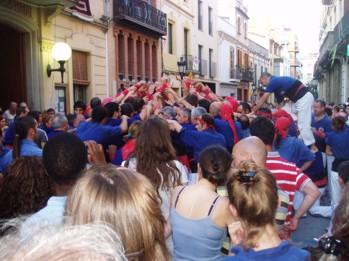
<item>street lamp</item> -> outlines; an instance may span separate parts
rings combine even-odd
[[[63,78],[64,72],[66,71],[64,67],[65,62],[70,59],[72,54],[72,50],[70,46],[67,44],[63,42],[59,42],[55,44],[52,49],[52,55],[53,59],[57,61],[60,65],[60,67],[55,69],[52,69],[50,65],[51,64],[48,64],[47,69],[47,73],[48,77],[51,77],[51,73],[57,71],[61,73],[61,78],[62,84],[64,83]]]
[[[181,60],[177,62],[178,69],[181,79],[182,81],[185,74],[186,66],[186,62],[182,56],[180,59]]]

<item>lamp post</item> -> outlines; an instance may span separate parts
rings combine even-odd
[[[183,78],[185,74],[186,68],[186,59],[185,61],[183,57],[182,58],[181,56],[180,61],[177,62],[178,69],[181,80],[180,91],[180,95],[182,98],[182,84]]]
[[[50,65],[51,64],[48,64],[47,69],[47,73],[48,77],[51,77],[51,73],[57,71],[61,73],[61,79],[62,85],[64,82],[64,72],[66,71],[64,67],[65,62],[70,59],[72,54],[72,50],[70,46],[67,44],[63,42],[59,42],[55,44],[52,49],[52,55],[53,59],[57,61],[60,65],[60,67],[55,69],[52,69]]]

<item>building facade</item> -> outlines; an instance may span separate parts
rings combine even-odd
[[[194,47],[193,44],[194,16],[193,11],[193,0],[180,0],[176,1],[172,0],[164,0],[160,2],[162,12],[167,14],[168,25],[167,26],[167,34],[166,38],[162,39],[162,62],[163,60],[162,69],[162,73],[167,76],[172,87],[180,94],[180,81],[178,75],[178,67],[177,63],[182,58],[186,63],[186,69],[188,73],[192,71],[197,71],[199,67],[197,57],[194,57],[193,52]]]
[[[347,46],[349,43],[349,1],[341,0],[323,0],[323,12],[321,20],[320,41],[320,45],[319,56],[315,66],[314,78],[318,80],[318,91],[319,97],[329,102],[341,103],[346,102],[349,95],[349,72],[348,57],[346,56]]]
[[[193,0],[194,27],[192,33],[192,47],[193,45],[192,53],[193,57],[187,60],[192,60],[189,65],[189,70],[195,79],[201,81],[206,84],[216,93],[216,88],[217,80],[216,73],[218,57],[217,44],[217,0]]]
[[[73,0],[31,0],[23,1],[8,0],[0,2],[0,32],[3,39],[0,44],[4,54],[0,64],[1,69],[0,77],[3,87],[0,103],[2,107],[7,107],[10,101],[27,101],[31,108],[41,110],[52,107],[60,111],[71,112],[74,101],[79,100],[87,101],[94,96],[107,97],[111,90],[108,68],[109,68],[107,56],[108,50],[108,22],[111,15],[108,13],[110,1],[106,0],[92,1],[85,0],[81,1]],[[62,85],[60,74],[54,72],[50,78],[47,74],[47,64],[54,68],[60,67],[58,63],[54,61],[51,54],[52,46],[58,42],[64,42],[70,45],[73,51],[72,58],[65,63],[64,83]]]
[[[143,80],[147,82],[154,82],[159,80],[162,67],[162,48],[160,38],[167,33],[167,15],[159,9],[159,1],[154,0],[144,1],[132,1],[114,0],[113,6],[114,14],[114,24],[113,29],[115,40],[115,54],[117,81],[117,87],[119,91],[123,85],[129,85],[136,81]]]
[[[247,12],[247,8],[241,0],[236,0],[226,1],[220,0],[219,2],[218,17],[218,46],[219,58],[218,75],[219,83],[218,94],[223,96],[234,95],[239,100],[248,100],[250,96],[250,92],[253,80],[253,70],[252,61],[250,57],[248,34],[248,22],[249,18]]]

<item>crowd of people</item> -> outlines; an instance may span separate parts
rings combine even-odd
[[[32,110],[24,103],[11,102],[9,108],[0,115],[0,260],[50,260],[53,256],[57,260],[179,260],[328,260],[349,260],[349,150],[348,105],[327,104],[321,100],[313,101],[313,96],[302,83],[289,77],[274,77],[265,72],[259,81],[267,87],[256,104],[236,100],[232,97],[219,97],[206,85],[187,78],[182,83],[183,98],[177,95],[166,78],[159,83],[149,84],[141,82],[125,88],[114,97],[92,99],[88,105],[81,101],[74,102],[74,113],[66,115],[51,108],[42,112]],[[304,250],[293,245],[290,237],[306,214],[318,215],[331,219],[327,234],[321,235],[318,248]],[[321,198],[328,193],[332,204],[323,206]],[[267,102],[273,92],[277,98],[277,105]]]

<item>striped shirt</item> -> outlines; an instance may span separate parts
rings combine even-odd
[[[296,191],[301,191],[303,187],[310,179],[297,168],[295,164],[289,162],[280,157],[279,152],[268,152],[267,162],[266,163],[266,167],[274,176],[276,180],[278,187],[289,195],[289,205],[287,221],[291,217],[293,209],[293,205],[294,197]]]

